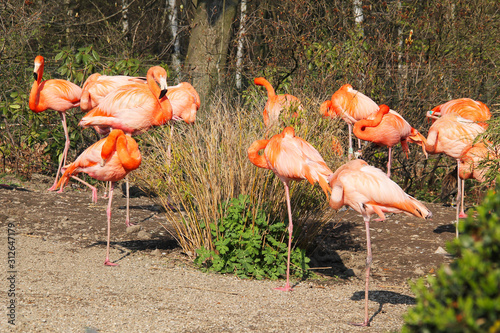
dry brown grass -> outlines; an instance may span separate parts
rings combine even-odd
[[[270,223],[287,220],[283,183],[271,171],[258,168],[248,161],[247,150],[253,141],[264,138],[264,130],[262,122],[262,111],[260,105],[244,105],[229,102],[220,97],[212,100],[199,111],[197,121],[194,125],[174,124],[172,134],[170,125],[159,128],[143,137],[143,163],[135,174],[149,190],[158,194],[158,199],[165,209],[168,217],[175,229],[174,235],[185,252],[192,255],[197,248],[203,247],[213,249],[212,237],[208,228],[202,228],[209,223],[217,222],[225,212],[223,205],[227,200],[245,194],[250,196],[254,217],[259,209],[264,209]],[[329,208],[324,195],[318,186],[313,187],[306,181],[291,183],[291,196],[295,235],[295,244],[303,248],[309,246],[324,224],[330,220],[335,212]],[[293,122],[297,135],[307,140],[317,148],[333,171],[342,163],[332,149],[332,135],[337,136],[342,142],[345,128],[334,121],[321,118],[318,111],[320,102],[305,104],[306,111],[299,119],[287,118],[285,122]],[[270,135],[281,131],[282,127]],[[168,145],[172,147],[169,153]]]

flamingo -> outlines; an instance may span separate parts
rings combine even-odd
[[[480,124],[468,119],[463,118],[456,114],[451,113],[443,116],[436,120],[429,129],[427,139],[423,138],[414,138],[414,142],[421,144],[428,153],[434,154],[443,153],[455,159],[458,166],[464,150],[467,146],[473,143],[477,136],[485,131],[484,125]],[[457,173],[457,216],[456,235],[458,238],[458,226],[460,215],[460,206],[459,202],[463,196],[459,173]]]
[[[286,127],[282,133],[274,135],[270,140],[258,140],[252,143],[248,150],[249,161],[258,167],[266,169],[271,169],[284,184],[289,219],[288,234],[289,232],[286,286],[277,289],[283,291],[288,291],[292,290],[289,281],[290,257],[293,227],[292,216],[289,192],[289,182],[292,180],[300,181],[306,179],[312,184],[318,182],[327,196],[329,198],[329,187],[327,183],[328,177],[333,174],[317,150],[310,143],[296,136],[293,127]],[[264,148],[264,154],[259,156],[258,152]]]
[[[288,94],[277,94],[272,86],[266,79],[262,77],[254,78],[254,84],[265,87],[267,91],[268,97],[263,113],[264,123],[266,127],[270,127],[278,124],[280,114],[283,109],[287,109],[296,108],[298,112],[303,110],[300,100],[296,97],[292,95]]]
[[[47,190],[51,191],[55,190],[61,168],[65,163],[70,144],[70,140],[66,122],[66,111],[79,106],[82,89],[78,86],[66,80],[57,79],[53,79],[42,81],[44,66],[44,60],[43,56],[39,55],[34,59],[34,79],[29,98],[29,108],[36,113],[42,112],[48,109],[58,111],[61,119],[65,135],[65,144],[62,157],[58,167],[54,184]]]
[[[189,124],[194,123],[196,118],[196,113],[200,106],[200,98],[197,92],[192,85],[187,82],[183,82],[175,86],[168,86],[167,96],[171,104],[173,116],[172,115],[172,120],[179,121],[184,121]]]
[[[146,78],[147,84],[139,83],[133,83],[119,87],[111,92],[102,99],[99,104],[86,114],[81,120],[79,126],[86,127],[92,126],[99,132],[104,134],[111,129],[120,129],[127,134],[134,135],[147,131],[150,127],[162,125],[172,119],[172,107],[167,96],[167,73],[162,67],[154,66],[148,70]],[[134,225],[130,223],[129,204],[129,186],[128,177],[126,177],[127,206],[126,223],[127,226]]]
[[[462,191],[461,210],[459,216],[461,218],[467,217],[464,211],[464,191],[465,179],[474,179],[482,183],[483,183],[487,180],[486,176],[492,165],[483,165],[483,163],[488,160],[494,160],[498,159],[497,153],[491,149],[488,145],[482,142],[467,146],[462,153],[458,163],[458,169],[459,177],[462,181],[460,186]]]
[[[88,77],[83,86],[80,102],[80,109],[83,111],[89,111],[98,105],[103,98],[111,92],[122,86],[137,83],[147,83],[143,78],[119,75],[121,76],[112,76],[102,75],[98,73],[94,73]]]
[[[378,106],[371,98],[356,90],[349,84],[345,84],[332,95],[331,99],[326,101],[321,104],[320,109],[321,114],[325,117],[332,117],[339,116],[348,124],[349,138],[349,147],[348,158],[351,159],[353,154],[352,135],[352,126],[359,120],[364,119],[380,110]],[[359,150],[356,156],[359,156],[361,151],[361,144],[358,139],[358,146]]]
[[[363,160],[357,159],[349,162],[343,165],[332,174],[329,179],[331,190],[331,196],[329,203],[330,207],[336,210],[345,205],[349,206],[362,215],[365,223],[367,243],[367,252],[365,282],[365,318],[363,323],[357,324],[353,324],[359,326],[369,326],[368,305],[369,279],[372,255],[369,224],[371,215],[376,214],[380,216],[382,221],[384,218],[384,212],[393,213],[403,213],[426,219],[432,218],[432,214],[425,205],[407,194],[381,170],[369,165]]]
[[[438,118],[447,114],[454,113],[462,117],[463,118],[472,120],[478,122],[485,122],[491,118],[491,113],[488,107],[484,103],[468,98],[461,98],[459,99],[451,100],[443,104],[437,106],[430,111],[427,112],[426,116],[434,122]]]
[[[394,111],[389,109],[388,105],[381,105],[378,112],[369,116],[368,118],[357,121],[354,125],[353,132],[358,139],[372,142],[381,145],[387,146],[389,150],[387,166],[387,175],[389,178],[391,174],[392,152],[392,147],[400,142],[407,159],[409,150],[408,145],[408,141],[412,141],[410,137],[420,137],[421,140],[423,137],[418,131],[409,125],[409,124],[401,115]]]
[[[61,192],[71,176],[78,173],[83,172],[98,180],[111,182],[107,212],[107,242],[106,257],[104,265],[111,266],[116,266],[117,264],[110,262],[109,257],[110,240],[111,208],[115,182],[121,180],[130,172],[138,168],[141,163],[141,156],[136,142],[131,136],[125,135],[122,130],[116,129],[111,131],[108,136],[95,143],[88,148],[72,163],[65,167],[65,171],[57,185]]]

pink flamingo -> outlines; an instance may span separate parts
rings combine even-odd
[[[200,106],[200,98],[197,92],[192,85],[187,82],[183,82],[175,86],[168,86],[167,96],[171,104],[173,115],[171,120],[180,121],[184,121],[189,124],[194,123],[196,118],[196,113]]]
[[[65,135],[65,145],[54,183],[48,190],[51,191],[55,190],[61,168],[66,162],[67,154],[70,144],[70,140],[67,127],[65,114],[68,109],[78,107],[80,102],[80,98],[82,91],[80,87],[66,80],[54,79],[42,81],[44,66],[44,59],[40,54],[35,58],[34,65],[34,82],[32,86],[29,98],[29,108],[36,113],[42,112],[48,109],[58,111],[61,119]]]
[[[392,152],[392,147],[400,142],[407,159],[409,150],[408,141],[412,141],[411,137],[418,137],[423,138],[419,132],[409,125],[409,124],[401,115],[394,111],[389,109],[388,105],[381,105],[378,112],[358,121],[354,125],[353,132],[358,139],[372,142],[379,145],[387,146],[389,150],[387,166],[387,175],[389,178],[391,174]]]
[[[351,159],[353,155],[352,134],[352,126],[358,121],[378,112],[379,108],[375,102],[367,96],[356,90],[349,84],[345,84],[333,94],[330,100],[323,102],[320,108],[321,114],[325,117],[334,117],[339,116],[348,124],[349,138],[349,147],[348,158]],[[359,156],[361,152],[361,144],[359,140],[358,141],[359,152],[355,155]]]
[[[329,196],[329,188],[327,182],[328,177],[334,173],[327,166],[320,154],[313,146],[306,141],[296,136],[293,127],[286,127],[282,133],[274,135],[270,140],[259,140],[252,143],[248,150],[248,157],[251,162],[258,167],[266,169],[271,169],[280,179],[284,183],[286,197],[289,221],[288,234],[289,232],[287,270],[286,285],[278,290],[287,291],[293,290],[290,286],[289,279],[290,257],[293,226],[289,192],[289,182],[292,180],[300,181],[306,179],[312,184],[318,182],[327,196]],[[264,148],[264,154],[259,156],[258,152]]]
[[[369,165],[363,160],[358,159],[349,162],[340,167],[329,179],[331,190],[331,197],[328,204],[334,209],[338,209],[345,205],[349,206],[363,216],[365,224],[367,243],[367,252],[365,282],[365,318],[363,323],[357,324],[353,324],[359,326],[369,326],[368,305],[369,279],[372,256],[370,233],[370,219],[371,215],[376,214],[383,220],[385,219],[384,212],[393,213],[401,213],[427,219],[432,218],[432,213],[420,202],[407,194],[381,170]]]
[[[132,135],[143,133],[153,126],[158,126],[167,123],[172,117],[172,108],[167,95],[167,73],[162,67],[154,66],[148,70],[146,78],[147,84],[139,83],[133,83],[119,87],[108,94],[100,101],[99,105],[95,107],[82,118],[79,125],[85,128],[91,126],[95,128],[101,133],[105,133],[111,129],[120,129],[127,134]],[[126,177],[127,209],[126,226],[134,225],[130,223],[129,204],[129,188],[128,177]]]
[[[462,156],[464,149],[471,144],[472,144],[477,136],[485,131],[484,125],[475,122],[461,117],[456,114],[447,114],[436,120],[429,129],[427,139],[423,138],[420,142],[417,138],[413,141],[422,145],[428,153],[435,154],[443,153],[455,159],[459,166],[459,161]],[[463,194],[459,173],[457,173],[458,192],[457,195],[457,216],[456,235],[458,238],[458,224],[460,216],[460,202]]]
[[[269,128],[270,127],[278,124],[279,120],[279,116],[283,109],[288,109],[295,108],[299,111],[303,110],[300,100],[296,97],[292,95],[288,94],[277,94],[272,86],[266,79],[262,77],[254,78],[254,84],[265,87],[268,95],[268,99],[266,103],[265,108],[263,112],[263,117],[265,126]]]
[[[430,111],[427,112],[426,116],[434,121],[440,117],[449,114],[456,114],[463,118],[472,120],[478,122],[485,122],[491,118],[491,113],[488,107],[482,102],[473,100],[469,98],[461,98],[457,99],[451,100],[443,104],[437,106]]]
[[[107,241],[106,258],[104,264],[110,266],[118,265],[110,262],[109,257],[110,240],[111,208],[113,195],[114,183],[124,178],[130,172],[138,168],[141,163],[141,156],[136,141],[131,137],[125,134],[120,130],[112,130],[108,136],[95,143],[88,148],[72,163],[65,167],[65,171],[57,185],[60,189],[59,192],[62,192],[70,177],[81,172],[87,173],[90,176],[98,180],[111,182],[107,212]]]

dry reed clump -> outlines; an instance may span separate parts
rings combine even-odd
[[[225,213],[225,203],[230,199],[245,194],[250,196],[252,212],[255,220],[258,210],[264,210],[268,218],[268,223],[287,220],[283,183],[271,171],[255,167],[248,159],[247,150],[253,141],[264,138],[265,129],[262,123],[262,111],[253,107],[249,110],[240,105],[232,104],[222,98],[214,98],[207,107],[199,111],[195,125],[177,123],[172,127],[168,126],[160,127],[143,137],[143,162],[135,175],[148,190],[158,194],[157,199],[165,209],[168,218],[174,229],[173,235],[187,254],[193,257],[197,248],[214,249],[210,228],[203,228],[210,223],[217,223]],[[324,224],[331,221],[335,212],[329,208],[324,195],[319,186],[312,187],[307,181],[291,183],[291,195],[296,245],[305,248],[309,246]],[[332,147],[332,134],[340,138],[343,133],[336,122],[328,119],[322,119],[316,109],[312,109],[297,118],[292,118],[297,135],[307,140],[317,148],[333,170],[341,164]],[[252,227],[254,221],[250,221],[248,227]],[[280,132],[282,128],[275,131]]]

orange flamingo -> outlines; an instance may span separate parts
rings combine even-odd
[[[324,101],[320,107],[321,114],[325,117],[334,117],[339,116],[348,124],[349,138],[349,147],[348,158],[351,159],[353,155],[352,134],[352,126],[358,121],[378,112],[379,108],[375,102],[367,96],[356,90],[349,84],[345,84],[333,94],[330,100]],[[358,153],[355,155],[359,156],[361,152],[361,144],[358,139]]]
[[[107,212],[107,241],[106,258],[104,264],[110,266],[118,265],[110,262],[109,257],[111,214],[111,207],[115,182],[121,180],[130,172],[138,168],[141,163],[141,156],[136,142],[132,137],[125,135],[123,131],[119,130],[112,130],[108,136],[95,143],[88,148],[72,163],[65,167],[65,171],[57,185],[60,189],[59,192],[62,192],[65,185],[71,176],[83,172],[98,180],[111,182]]]
[[[376,214],[383,220],[385,219],[384,212],[393,213],[401,213],[427,219],[432,218],[432,213],[420,202],[407,194],[381,170],[369,165],[364,160],[356,159],[345,164],[338,169],[330,177],[331,197],[329,203],[332,209],[338,209],[345,205],[349,206],[363,216],[365,224],[367,243],[367,252],[365,282],[365,318],[363,323],[357,324],[353,324],[359,326],[369,326],[368,305],[369,279],[372,255],[369,223],[371,215]]]
[[[81,119],[79,126],[86,127],[92,126],[101,134],[106,134],[111,129],[122,129],[126,134],[135,135],[147,131],[150,127],[162,125],[172,119],[172,108],[167,95],[167,73],[162,67],[154,66],[148,70],[146,80],[148,84],[138,83],[133,83],[119,87],[107,95],[101,100],[99,105],[94,108]],[[128,177],[126,177],[127,206],[126,225],[130,227],[129,206],[129,188]]]
[[[477,136],[485,131],[484,126],[471,120],[466,119],[461,117],[456,114],[448,114],[437,119],[429,129],[427,139],[423,138],[420,142],[416,137],[414,141],[424,146],[427,152],[433,154],[443,153],[455,159],[459,166],[459,161],[465,148],[469,145],[473,143]],[[462,191],[459,173],[457,173],[457,181],[458,185],[457,194],[457,218],[456,235],[458,238],[458,229],[460,200],[463,194]]]
[[[102,75],[98,73],[94,73],[88,77],[83,86],[80,102],[80,109],[83,111],[89,111],[98,105],[99,105],[100,101],[111,92],[122,86],[137,83],[147,83],[143,78],[141,78],[126,76],[112,76]]]
[[[272,170],[284,184],[286,197],[289,221],[288,231],[289,235],[286,285],[278,290],[287,291],[292,290],[289,281],[290,256],[293,227],[292,216],[289,192],[289,182],[292,180],[300,181],[306,179],[312,184],[318,182],[327,196],[329,196],[329,187],[327,183],[328,177],[334,173],[329,169],[318,151],[310,144],[306,141],[296,136],[293,127],[286,127],[282,133],[274,135],[270,140],[259,140],[252,143],[248,150],[249,161],[258,167]],[[264,154],[259,156],[258,152],[264,148]]]
[[[434,121],[440,117],[449,114],[453,113],[458,115],[463,118],[472,120],[478,122],[485,122],[491,118],[491,113],[488,107],[484,103],[468,98],[461,98],[459,99],[451,100],[434,108],[430,111],[427,112],[426,116]]]
[[[274,89],[270,83],[266,79],[262,77],[254,78],[254,84],[265,87],[267,91],[268,97],[263,113],[264,123],[266,127],[270,127],[278,124],[279,120],[279,116],[283,109],[291,109],[296,108],[296,111],[300,111],[303,110],[300,100],[296,97],[292,95],[288,94],[281,94],[277,95]]]
[[[66,111],[79,106],[82,89],[78,86],[68,81],[59,79],[53,79],[42,81],[44,66],[44,57],[39,55],[35,58],[34,65],[34,82],[32,86],[29,98],[29,108],[36,113],[51,109],[59,112],[61,119],[65,135],[65,145],[54,183],[48,190],[51,191],[55,190],[61,168],[66,162],[67,153],[70,145],[70,141],[66,121]]]
[[[79,125],[85,128],[91,126],[97,126],[103,129],[109,128],[122,130],[128,134],[135,135],[147,131],[150,127],[162,125],[169,121],[172,117],[172,108],[166,95],[167,91],[166,72],[162,67],[154,66],[149,69],[147,73],[147,84],[135,83],[123,86],[113,91],[101,100],[100,104],[87,113],[81,120]],[[159,87],[156,82],[161,85]]]
[[[484,183],[487,179],[487,174],[491,167],[486,161],[499,159],[497,153],[488,145],[483,142],[481,142],[467,146],[462,153],[458,165],[459,178],[462,180],[461,185],[461,191],[462,195],[461,202],[461,210],[459,216],[461,218],[467,217],[464,211],[464,201],[465,179],[474,179],[482,183]]]
[[[358,139],[372,142],[379,145],[387,146],[389,150],[387,166],[387,175],[389,178],[391,174],[392,152],[392,147],[400,142],[407,159],[409,150],[408,141],[412,141],[410,137],[420,137],[422,140],[423,136],[418,131],[409,125],[409,124],[401,115],[394,111],[389,109],[388,105],[381,105],[379,111],[375,114],[370,115],[368,118],[357,121],[354,125],[353,132]]]

